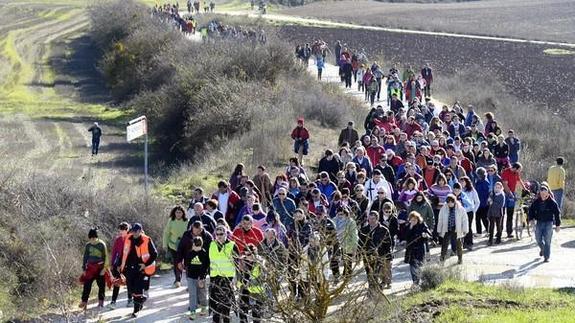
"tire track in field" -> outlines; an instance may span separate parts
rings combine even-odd
[[[22,158],[22,162],[27,162],[45,158],[50,152],[52,148],[49,143],[44,134],[37,129],[37,123],[33,122],[30,118],[19,114],[16,118],[22,125],[22,129],[24,133],[30,140],[33,144],[33,148],[25,154]]]

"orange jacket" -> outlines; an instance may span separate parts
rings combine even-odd
[[[149,248],[150,237],[144,234],[141,234],[142,242],[140,245],[135,247],[136,252],[138,257],[141,259],[144,264],[150,259],[150,255]],[[125,268],[129,252],[130,252],[132,239],[131,238],[133,234],[129,233],[126,237],[124,241],[124,248],[122,258],[121,271],[123,272]],[[149,276],[154,275],[156,268],[156,263],[154,260],[151,264],[147,265],[144,269],[144,273]]]

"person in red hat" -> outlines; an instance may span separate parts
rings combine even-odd
[[[297,119],[297,126],[292,130],[291,137],[294,141],[294,153],[298,154],[298,158],[300,165],[303,165],[303,156],[308,154],[309,145],[309,141],[310,135],[308,129],[304,127],[304,120],[302,116]]]

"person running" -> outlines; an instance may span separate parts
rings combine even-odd
[[[213,322],[218,323],[223,322],[227,323],[230,322],[230,313],[231,307],[234,301],[234,294],[232,285],[232,281],[236,273],[235,260],[238,255],[238,250],[234,242],[228,239],[226,229],[223,225],[217,225],[215,232],[215,241],[212,242],[209,248],[210,270],[210,309],[213,314]]]
[[[85,311],[87,308],[87,304],[90,294],[93,282],[96,281],[98,288],[98,309],[104,308],[103,307],[105,296],[105,281],[104,276],[108,268],[108,256],[106,244],[102,240],[98,238],[98,228],[93,228],[89,230],[88,235],[89,240],[85,247],[82,268],[84,272],[79,280],[83,283],[83,289],[81,299],[80,308]]]
[[[175,280],[173,284],[175,288],[179,288],[181,284],[182,271],[180,270],[176,261],[177,257],[177,251],[179,243],[183,235],[187,230],[188,223],[185,210],[179,204],[170,211],[169,219],[164,229],[162,243],[163,250],[166,250],[173,265]]]
[[[208,253],[209,244],[205,245],[201,236],[195,236],[192,240],[191,248],[184,251],[185,256],[184,257],[183,263],[177,263],[180,270],[186,269],[188,286],[190,319],[194,320],[198,311],[198,305],[200,306],[199,311],[199,315],[202,316],[207,315],[207,290],[206,279],[210,265],[210,261]]]
[[[156,267],[157,251],[156,247],[151,238],[144,233],[142,225],[135,222],[125,240],[121,267],[121,271],[125,274],[127,280],[128,292],[132,294],[134,307],[131,317],[136,318],[147,298],[144,294],[144,290],[146,289],[151,276],[155,273]]]
[[[547,178],[548,187],[551,191],[556,202],[558,206],[559,210],[562,210],[563,194],[564,194],[565,186],[566,172],[563,166],[566,160],[562,157],[556,157],[556,165],[552,166],[548,169]]]
[[[309,146],[309,141],[310,135],[308,130],[304,126],[304,120],[302,116],[297,119],[297,126],[292,130],[291,137],[294,141],[294,151],[298,156],[299,165],[303,165],[303,156],[308,154]]]
[[[92,156],[97,155],[99,151],[100,139],[102,135],[102,130],[99,125],[98,122],[94,122],[93,126],[92,126],[87,130],[92,133]]]
[[[119,295],[120,287],[122,283],[120,270],[125,239],[130,229],[130,225],[125,222],[121,222],[118,227],[118,233],[113,242],[112,247],[112,251],[110,257],[110,266],[114,284],[113,285],[112,298],[108,308],[112,310],[115,309],[117,299]],[[127,306],[129,307],[133,305],[132,299],[132,295],[128,292],[127,299]],[[125,280],[123,283],[125,284]]]
[[[410,267],[410,272],[413,283],[413,289],[419,288],[421,277],[421,272],[420,268],[424,261],[426,250],[426,243],[427,239],[431,238],[431,234],[421,215],[415,211],[411,211],[408,216],[408,222],[409,224],[406,229],[406,242],[405,263],[408,263]]]
[[[553,227],[555,227],[555,231],[559,234],[561,222],[561,212],[556,201],[551,197],[550,190],[547,186],[542,185],[538,196],[529,208],[528,217],[531,227],[535,226],[535,237],[540,250],[539,255],[540,257],[544,257],[544,262],[548,262],[551,254],[551,243],[553,232]]]
[[[440,237],[442,237],[440,262],[444,263],[446,257],[447,249],[451,243],[451,238],[456,239],[456,245],[458,260],[458,264],[462,264],[463,250],[462,240],[468,231],[468,218],[464,207],[458,202],[454,194],[449,194],[446,199],[446,202],[441,209],[439,214],[437,230]]]

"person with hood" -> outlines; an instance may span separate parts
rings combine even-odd
[[[504,212],[505,200],[505,195],[502,182],[496,182],[494,186],[494,191],[490,195],[490,202],[488,213],[487,215],[489,219],[489,239],[488,244],[490,247],[493,243],[493,238],[494,228],[497,227],[497,231],[495,244],[501,244],[502,228],[502,224]]]
[[[294,141],[294,151],[298,156],[299,165],[303,165],[303,156],[308,154],[309,147],[309,143],[310,135],[308,129],[304,127],[304,118],[300,116],[297,120],[297,126],[293,129],[291,133],[291,137]]]
[[[234,242],[227,238],[227,229],[222,225],[217,225],[215,232],[215,239],[210,245],[208,251],[210,263],[210,294],[209,298],[210,302],[210,309],[213,314],[213,322],[230,322],[230,310],[235,298],[233,289],[232,282],[236,274],[236,260],[238,257],[238,250]]]
[[[170,211],[169,219],[164,229],[162,243],[163,250],[167,252],[173,265],[175,280],[173,286],[178,289],[181,285],[181,281],[182,271],[178,268],[176,260],[177,258],[177,251],[180,240],[187,229],[188,223],[185,210],[179,204]]]
[[[462,264],[463,250],[462,240],[468,231],[468,218],[465,209],[453,194],[449,194],[446,199],[445,203],[442,207],[439,213],[437,230],[439,236],[442,238],[440,262],[444,262],[446,257],[448,247],[451,243],[451,239],[453,236],[456,240],[456,245],[458,260],[458,264]]]
[[[105,281],[104,276],[109,267],[107,247],[104,241],[98,238],[98,228],[91,228],[88,233],[88,242],[85,246],[82,268],[84,272],[79,280],[83,283],[83,289],[81,299],[80,308],[85,311],[87,308],[87,304],[90,294],[93,282],[96,281],[98,288],[98,308],[103,308],[105,296]]]
[[[113,242],[112,247],[112,251],[110,257],[110,266],[114,284],[113,285],[112,298],[108,308],[112,310],[115,309],[117,299],[119,295],[120,285],[122,284],[121,277],[120,269],[122,256],[123,251],[124,241],[130,229],[130,225],[126,222],[121,222],[118,227],[118,233]],[[132,295],[128,292],[127,299],[128,297],[127,305],[130,306],[132,305]]]
[[[92,126],[87,130],[92,133],[92,156],[97,155],[99,151],[100,140],[102,135],[102,130],[99,125],[98,122],[94,122],[93,126]]]
[[[132,317],[136,318],[143,305],[147,298],[144,294],[144,290],[146,290],[151,276],[155,273],[156,267],[157,251],[154,243],[151,238],[144,233],[142,225],[136,222],[132,227],[128,235],[125,240],[121,267],[121,271],[126,275],[128,290],[132,294],[134,305]]]
[[[544,262],[548,262],[550,257],[551,249],[551,243],[553,231],[553,227],[555,226],[555,231],[559,234],[561,222],[561,211],[556,202],[551,195],[548,186],[542,185],[538,196],[529,208],[528,217],[531,227],[535,226],[535,237],[540,250],[539,255],[540,257],[544,257]]]
[[[406,249],[404,262],[409,264],[411,277],[413,282],[413,289],[418,288],[421,280],[421,272],[420,268],[424,261],[426,250],[426,244],[428,239],[431,238],[431,234],[422,217],[417,211],[411,211],[408,216],[408,225],[406,228]]]

